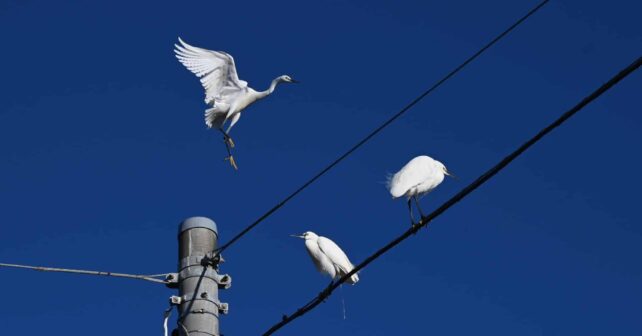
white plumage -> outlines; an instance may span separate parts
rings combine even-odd
[[[267,90],[258,92],[248,86],[247,82],[239,79],[234,60],[232,56],[222,51],[214,51],[191,46],[179,38],[180,45],[176,43],[174,52],[179,61],[189,70],[199,77],[202,85],[205,90],[205,103],[213,106],[205,111],[205,123],[210,128],[216,128],[223,132],[225,142],[229,149],[235,146],[229,135],[230,130],[238,121],[243,110],[253,103],[271,94],[279,83],[297,83],[290,76],[284,75],[275,78]],[[223,125],[229,120],[227,130],[223,131]],[[234,162],[230,152],[230,161],[234,166]]]
[[[301,235],[293,235],[291,236],[305,239],[305,244],[307,251],[316,267],[319,272],[330,276],[333,280],[337,280],[348,273],[353,270],[354,266],[339,246],[331,240],[325,237],[319,236],[313,232],[309,231]],[[350,284],[354,284],[359,281],[358,275],[354,274],[346,282]]]
[[[388,182],[388,187],[393,199],[405,196],[407,198],[411,221],[414,225],[414,221],[411,206],[411,200],[414,199],[417,207],[422,217],[424,216],[416,199],[430,192],[438,186],[444,179],[445,175],[451,175],[442,163],[427,156],[423,155],[414,158],[410,161],[398,172],[391,177]]]

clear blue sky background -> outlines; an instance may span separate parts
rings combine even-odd
[[[0,262],[31,264],[135,273],[162,273],[176,270],[176,226],[186,217],[202,214],[217,221],[223,242],[230,238],[532,7],[536,1],[271,1],[249,2],[22,1],[1,0],[0,33],[2,41],[0,131]],[[281,335],[642,335],[642,216],[639,210],[642,162],[638,151],[642,142],[642,73],[635,73],[516,161],[502,173],[435,221],[430,229],[415,236],[365,269],[357,286],[343,288],[349,318],[343,321],[339,294],[282,331]],[[233,276],[233,287],[220,296],[231,308],[220,324],[225,335],[257,335],[318,293],[329,282],[315,271],[301,242],[287,235],[312,230],[336,240],[356,264],[407,228],[408,222],[404,201],[392,201],[382,182],[415,155],[428,154],[446,163],[460,179],[447,181],[422,201],[426,211],[438,206],[516,146],[642,54],[641,4],[637,1],[560,1],[554,1],[486,54],[228,250],[223,270]],[[160,335],[162,315],[172,291],[159,285],[131,280],[1,269],[2,299],[0,319],[3,334],[105,335],[128,334]],[[276,94],[250,108],[233,131],[240,170],[235,173],[225,162],[220,135],[205,128],[203,94],[197,79],[177,62],[171,51],[178,35],[198,46],[226,51],[235,56],[240,76],[257,89],[264,89],[275,76],[288,73],[304,83],[279,87]]]

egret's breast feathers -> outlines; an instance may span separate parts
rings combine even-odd
[[[316,242],[311,240],[306,240],[305,243],[307,251],[316,267],[318,271],[325,274],[329,274],[331,277],[335,276],[334,266],[330,260],[321,250]]]

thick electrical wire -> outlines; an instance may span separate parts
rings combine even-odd
[[[120,273],[97,271],[85,270],[71,269],[59,268],[36,266],[21,265],[15,264],[0,263],[0,267],[20,268],[40,271],[47,272],[55,272],[72,273],[89,275],[106,276],[126,278],[136,279],[148,281],[158,283],[166,284],[169,282],[164,279],[158,279],[158,277],[166,277],[170,273],[163,274],[143,275],[139,275]]]
[[[258,225],[293,198],[350,155],[389,125],[400,117],[424,98],[435,90],[465,67],[488,49],[499,41],[549,2],[549,0],[544,0],[531,9],[530,11],[489,42],[429,88],[374,130],[343,154],[302,185],[292,193],[248,226],[221,247],[216,250],[217,255],[221,253]]]
[[[615,75],[611,79],[585,98],[572,108],[564,113],[556,120],[544,128],[533,137],[524,143],[494,166],[481,175],[473,182],[464,188],[434,211],[428,215],[424,217],[416,224],[399,236],[367,258],[359,264],[351,271],[335,282],[332,283],[313,299],[297,310],[290,316],[284,315],[281,321],[273,326],[262,335],[267,336],[272,334],[297,318],[302,316],[316,307],[332,294],[334,290],[342,284],[353,275],[390,250],[411,236],[417,233],[420,228],[427,227],[430,222],[471,193],[494,176],[509,164],[516,158],[536,143],[553,130],[558,127],[583,108],[637,69],[642,65],[642,57],[639,58]]]

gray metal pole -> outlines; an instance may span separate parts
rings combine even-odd
[[[179,303],[178,334],[184,336],[219,336],[219,313],[227,313],[227,304],[218,300],[218,288],[229,288],[231,281],[230,275],[218,275],[218,265],[220,260],[211,260],[212,253],[217,247],[218,234],[215,222],[205,217],[191,217],[181,223],[178,236],[179,246],[179,270],[178,276],[179,300],[175,303]]]

